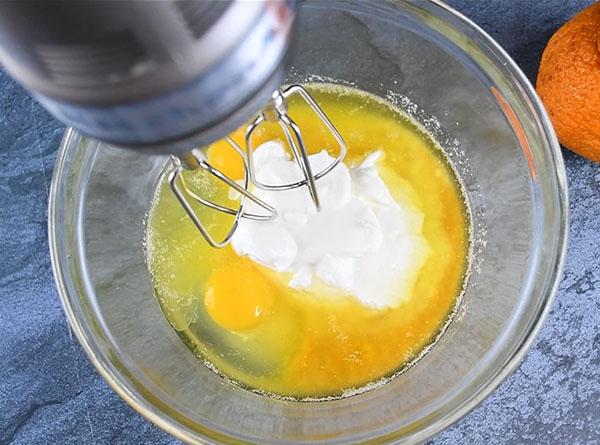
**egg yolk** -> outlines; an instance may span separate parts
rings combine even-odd
[[[230,144],[225,140],[219,140],[210,146],[207,153],[208,161],[212,166],[218,169],[227,176],[235,180],[243,179],[244,175],[244,166],[242,158]],[[230,136],[242,147],[244,146],[239,143],[244,140],[242,134],[239,129]]]
[[[204,301],[207,312],[214,321],[225,329],[236,331],[241,331],[254,328],[267,319],[271,313],[274,299],[275,290],[270,282],[256,266],[247,262],[239,262],[216,270],[209,279],[207,284]]]

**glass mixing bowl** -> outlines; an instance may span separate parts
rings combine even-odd
[[[298,42],[288,81],[327,80],[350,84],[394,101],[434,134],[455,166],[465,186],[473,216],[473,269],[458,313],[441,339],[418,363],[382,387],[349,398],[324,402],[290,402],[264,397],[232,385],[204,366],[187,348],[165,320],[153,293],[143,251],[144,219],[166,158],[146,156],[107,146],[68,130],[61,147],[52,186],[49,218],[52,260],[59,292],[70,323],[89,358],[115,391],[140,413],[165,430],[190,443],[301,443],[413,442],[426,439],[463,416],[493,390],[517,365],[539,328],[557,288],[565,252],[567,225],[567,197],[561,153],[549,121],[530,84],[503,50],[471,22],[438,2],[376,2],[331,0],[302,3]]]

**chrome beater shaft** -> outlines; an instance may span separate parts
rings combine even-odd
[[[227,143],[236,151],[243,163],[244,176],[241,185],[208,162],[205,148],[195,149],[183,156],[172,158],[173,167],[168,176],[169,185],[179,202],[201,234],[212,247],[222,248],[230,242],[242,218],[266,221],[277,217],[277,210],[250,191],[252,186],[259,189],[277,191],[290,190],[305,186],[307,187],[315,207],[320,211],[320,204],[316,181],[331,172],[345,157],[347,149],[342,136],[307,91],[299,85],[293,85],[283,90],[276,90],[268,104],[246,129],[245,138],[246,147],[245,151],[230,137],[226,138]],[[303,179],[293,183],[281,184],[265,184],[256,177],[253,155],[255,148],[252,137],[258,127],[264,123],[279,124],[293,156],[302,173]],[[328,166],[315,174],[310,164],[308,152],[299,126],[288,114],[287,102],[291,95],[297,95],[306,102],[316,116],[332,134],[338,147],[337,157]],[[185,169],[190,170],[202,169],[225,184],[240,195],[239,207],[235,208],[224,206],[201,197],[187,186],[182,174]],[[207,228],[200,220],[188,199],[208,208],[234,216],[231,228],[221,240],[215,240],[210,234]],[[248,199],[257,205],[264,213],[247,212],[246,207]]]

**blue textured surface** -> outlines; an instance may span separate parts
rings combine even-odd
[[[45,112],[4,74],[0,73],[0,243],[2,250],[0,265],[0,444],[84,443],[89,444],[164,444],[179,443],[140,417],[111,391],[89,363],[75,339],[71,336],[56,293],[51,272],[46,231],[47,198],[55,154],[64,128]],[[434,439],[434,444],[480,443],[600,443],[600,240],[600,166],[565,151],[571,201],[570,246],[565,275],[553,310],[536,342],[517,371],[485,402],[461,421]],[[478,23],[505,47],[533,81],[541,52],[550,35],[565,21],[592,0],[487,0],[452,0],[448,2]]]

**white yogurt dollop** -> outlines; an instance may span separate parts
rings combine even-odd
[[[383,153],[374,151],[358,167],[350,169],[342,163],[316,182],[322,209],[318,213],[305,187],[286,191],[252,190],[256,195],[276,208],[279,214],[275,220],[267,222],[242,219],[232,239],[232,246],[239,255],[247,255],[254,261],[279,272],[293,273],[288,285],[295,288],[309,288],[319,281],[332,289],[358,298],[363,304],[379,309],[396,306],[405,298],[409,296],[417,274],[425,262],[429,249],[422,232],[423,214],[413,207],[400,205],[394,199],[377,171],[377,163]],[[291,160],[280,143],[272,141],[261,145],[254,153],[256,177],[266,184],[280,184],[300,181],[303,177],[297,164]],[[308,158],[314,172],[319,172],[335,161],[325,150]],[[249,201],[247,210],[259,213],[260,209]]]

